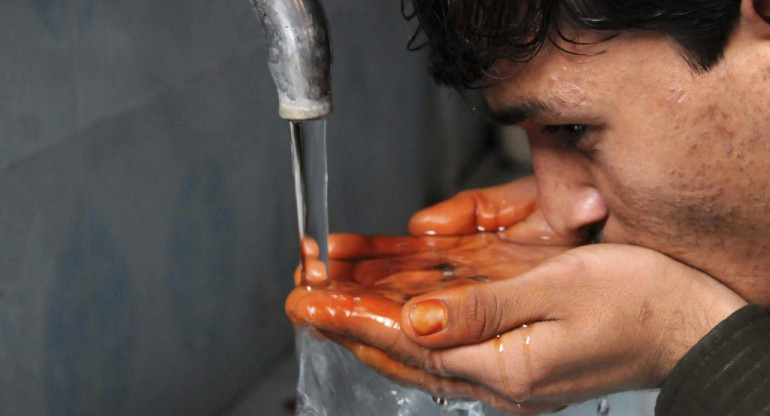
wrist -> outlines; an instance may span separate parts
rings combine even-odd
[[[693,302],[682,302],[666,320],[664,327],[672,335],[668,337],[662,336],[660,340],[662,353],[658,354],[658,364],[655,373],[655,383],[658,387],[667,379],[674,368],[692,348],[716,327],[741,308],[745,307],[748,303],[720,282],[709,276],[693,270],[686,270],[699,275],[690,289],[684,293]]]

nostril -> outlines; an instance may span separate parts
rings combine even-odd
[[[599,244],[604,242],[603,228],[606,222],[606,219],[599,222],[590,225],[585,228],[583,235],[586,235],[586,244]]]

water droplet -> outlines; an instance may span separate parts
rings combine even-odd
[[[530,348],[531,339],[531,335],[532,329],[527,327],[529,326],[525,324],[521,327],[522,340],[523,342],[523,353],[525,361],[525,366],[528,376],[528,380],[534,380],[534,376],[532,364],[532,360]]]
[[[453,276],[455,267],[453,264],[449,263],[443,263],[437,266],[436,265],[436,269],[440,270],[443,275],[446,276]]]
[[[610,411],[610,408],[609,403],[606,397],[602,397],[598,399],[597,404],[597,415],[600,416],[608,416]]]
[[[509,392],[511,391],[511,389],[505,363],[505,354],[504,356],[505,348],[503,342],[502,335],[498,334],[494,341],[497,352],[498,363],[498,367],[500,371],[500,376],[504,391]]]
[[[446,406],[450,403],[449,402],[448,398],[441,396],[432,396],[432,400],[438,405],[442,406]]]

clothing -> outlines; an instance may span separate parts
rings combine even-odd
[[[663,386],[656,404],[655,416],[723,416],[732,415],[741,416],[770,415],[770,314],[758,305],[749,305],[735,312],[713,329],[688,352],[675,367]]]

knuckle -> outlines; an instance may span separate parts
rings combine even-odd
[[[423,349],[422,352],[421,363],[421,367],[426,371],[433,374],[440,375],[446,375],[447,373],[444,357],[441,351],[428,349]]]
[[[487,285],[479,285],[475,289],[471,291],[467,305],[466,318],[466,328],[469,336],[475,339],[483,339],[491,336],[497,333],[502,319],[500,307],[500,300],[497,293]]]
[[[385,339],[383,343],[383,349],[386,351],[395,351],[399,350],[401,339],[401,332],[395,332],[393,333],[389,333]],[[348,326],[352,325],[350,320],[346,320]],[[355,330],[355,328],[350,328],[350,330]]]
[[[483,311],[479,309],[479,299],[477,294],[474,291],[469,300],[466,313],[465,312],[467,330],[469,335],[474,338],[479,338],[482,334],[485,319]]]
[[[554,262],[557,267],[562,268],[572,273],[585,274],[589,274],[592,269],[591,261],[590,257],[587,257],[584,252],[573,250],[572,251],[568,251],[559,256],[554,259]]]

